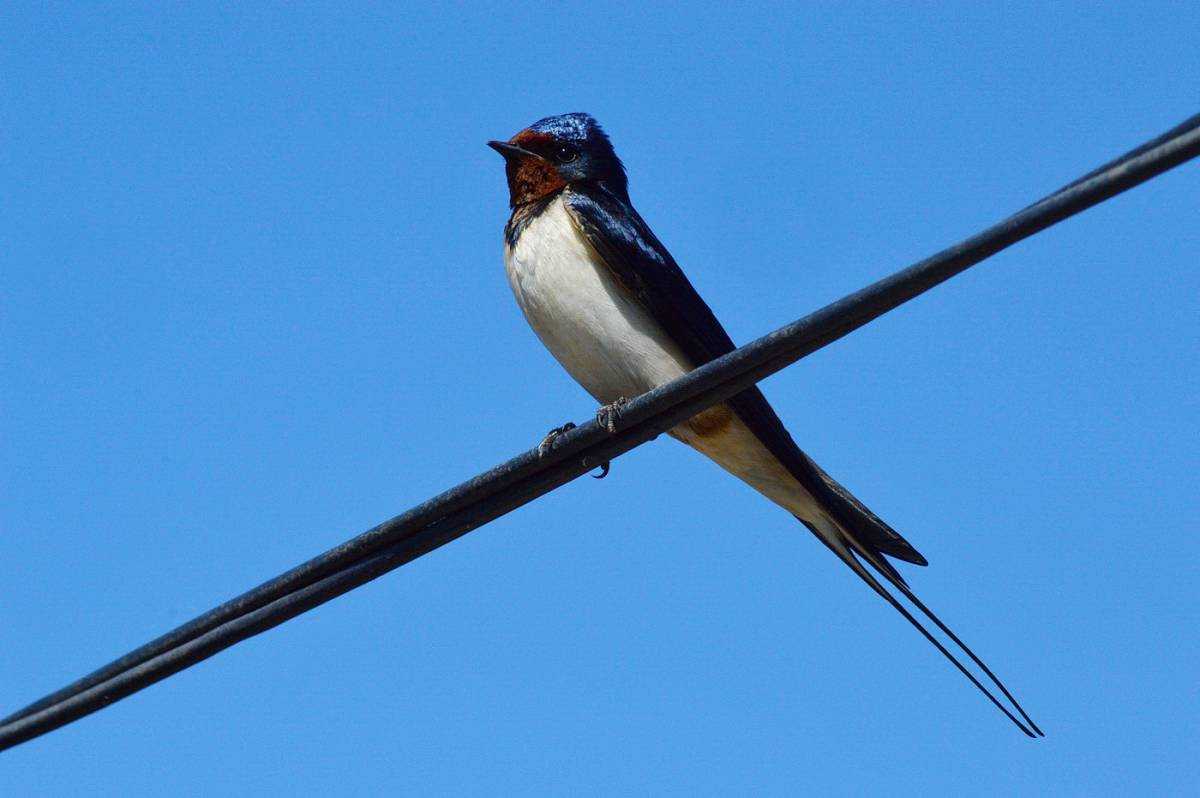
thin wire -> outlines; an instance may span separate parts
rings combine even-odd
[[[547,453],[533,449],[463,483],[225,603],[0,721],[0,751],[76,720],[415,559],[609,461],[849,333],[1012,244],[1200,155],[1200,114],[982,232],[748,344],[630,402],[622,411],[613,434],[592,420],[561,436]]]

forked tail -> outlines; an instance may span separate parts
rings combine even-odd
[[[978,689],[1024,733],[1030,737],[1045,736],[1005,686],[984,662],[915,595],[894,567],[884,559],[881,553],[861,543],[852,535],[835,522],[825,519],[825,523],[818,525],[799,519],[823,543],[873,590],[892,606],[932,644]],[[865,561],[903,595],[958,646],[983,672],[1008,700],[1025,722],[1020,720],[969,670],[936,638],[865,568],[859,558]]]

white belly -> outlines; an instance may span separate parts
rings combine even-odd
[[[570,375],[601,403],[609,403],[622,396],[630,399],[690,371],[693,366],[640,305],[628,298],[571,220],[560,196],[524,229],[515,247],[505,249],[506,273],[519,306],[539,338]],[[704,454],[794,514],[807,518],[814,517],[815,502],[741,420],[721,406],[671,430],[671,434]]]
[[[561,194],[536,218],[530,222],[513,247],[505,250],[506,273],[518,304],[541,341],[577,382],[601,403],[609,403],[620,397],[632,398],[691,370],[692,366],[643,308],[626,296],[569,217]]]

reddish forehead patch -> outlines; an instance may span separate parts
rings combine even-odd
[[[549,134],[525,129],[516,134],[510,141],[510,143],[527,149],[532,149],[552,145],[555,141],[554,137]]]

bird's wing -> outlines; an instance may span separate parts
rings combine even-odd
[[[915,548],[824,471],[798,447],[758,388],[751,387],[726,402],[742,421],[827,512],[837,528],[825,528],[809,519],[799,519],[872,589],[892,605],[1021,730],[1031,737],[1042,733],[999,679],[946,625],[923,604],[883,554],[924,566],[928,562]],[[725,330],[667,251],[632,207],[600,186],[568,189],[564,200],[574,222],[622,287],[641,304],[696,367],[736,349]],[[968,655],[1003,693],[1033,730],[1027,728],[866,570],[856,557],[860,557],[898,590]]]
[[[575,223],[620,284],[645,308],[696,367],[737,348],[713,313],[668,252],[632,207],[601,187],[568,190],[565,203]],[[822,503],[859,541],[877,551],[914,564],[927,565],[927,561],[906,540],[833,479],[798,447],[761,392],[754,386],[727,401],[739,417],[813,497]]]

